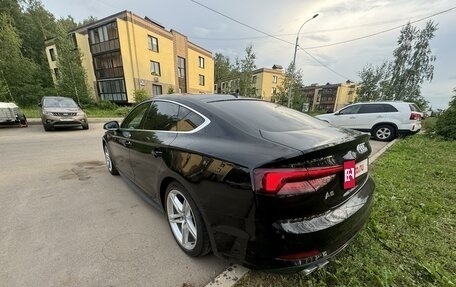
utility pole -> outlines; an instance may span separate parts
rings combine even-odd
[[[292,62],[291,81],[289,89],[288,102],[288,108],[291,108],[292,96],[292,90],[294,82],[295,66],[297,50],[298,46],[299,36],[301,30],[305,24],[318,16],[320,14],[315,14],[313,17],[305,21],[301,26],[298,31],[296,38],[295,46],[294,51],[293,61]]]

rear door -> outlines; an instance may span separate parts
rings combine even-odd
[[[384,120],[385,116],[384,105],[382,104],[362,104],[356,116],[356,119],[352,128],[354,128],[367,131],[371,129],[375,124]]]

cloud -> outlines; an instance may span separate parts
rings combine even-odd
[[[309,39],[313,40],[317,42],[323,43],[327,43],[331,41],[331,37],[325,35],[319,34],[312,34],[314,35],[309,35],[305,36],[305,39]]]

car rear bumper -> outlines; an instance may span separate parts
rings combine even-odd
[[[360,190],[348,200],[339,206],[323,214],[309,218],[296,218],[269,223],[269,228],[263,229],[261,223],[258,224],[257,233],[248,246],[244,264],[249,268],[267,270],[278,272],[285,271],[297,271],[305,269],[309,270],[317,268],[346,247],[351,240],[362,228],[368,220],[373,204],[373,194],[375,186],[373,181],[369,176]]]

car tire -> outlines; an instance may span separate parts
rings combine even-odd
[[[112,157],[111,157],[109,149],[106,144],[103,144],[103,148],[104,152],[106,165],[110,174],[114,175],[118,175],[119,173],[116,167],[115,166],[114,162],[112,161]]]
[[[83,130],[88,130],[89,128],[89,124],[87,123],[88,124],[83,124],[82,127]]]
[[[43,125],[45,131],[51,131],[53,129],[52,126],[47,125]]]
[[[396,131],[394,127],[390,125],[386,124],[382,125],[379,125],[374,128],[372,134],[374,138],[375,139],[379,141],[392,141],[396,136]]]
[[[28,124],[27,119],[25,115],[26,114],[22,114],[22,117],[20,117],[20,127],[28,127]]]
[[[166,189],[165,198],[165,205],[168,222],[173,235],[180,248],[188,255],[194,257],[199,257],[208,254],[211,250],[208,233],[204,222],[197,206],[187,190],[180,184],[176,182],[172,182]]]

